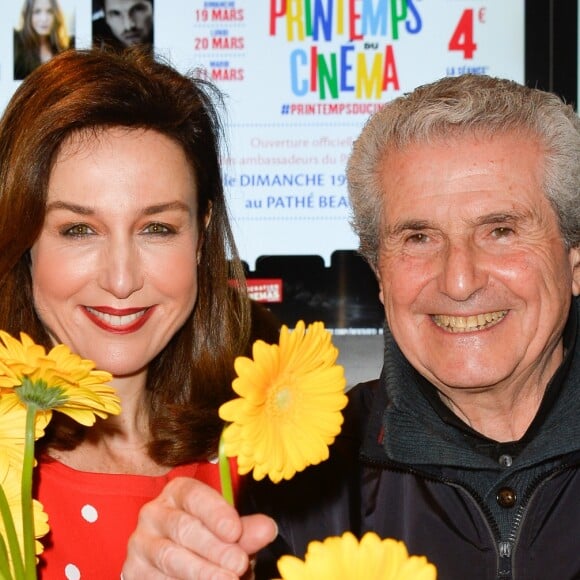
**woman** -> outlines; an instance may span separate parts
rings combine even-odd
[[[65,49],[74,47],[74,41],[67,33],[65,18],[56,0],[25,0],[22,10],[20,28],[14,32],[14,80],[21,80],[42,63],[46,62]]]
[[[159,494],[166,482],[178,476],[194,477],[218,488],[217,466],[213,463],[222,426],[216,409],[230,397],[234,357],[248,349],[250,316],[241,267],[228,220],[219,164],[221,129],[216,107],[219,95],[205,81],[190,79],[146,55],[131,51],[119,55],[96,51],[66,51],[31,73],[12,97],[0,125],[0,327],[16,336],[22,330],[47,348],[60,342],[114,375],[113,384],[121,400],[122,413],[86,430],[55,416],[40,451],[38,496],[49,515],[50,530],[40,568],[43,578],[119,578],[129,533],[135,528],[139,507]]]

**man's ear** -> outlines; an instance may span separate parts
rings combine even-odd
[[[571,249],[569,253],[571,269],[572,269],[572,292],[574,296],[580,296],[580,246]]]
[[[378,263],[371,265],[372,272],[373,271],[378,283],[379,288],[379,292],[378,296],[380,301],[384,306],[384,301],[383,286],[382,281],[380,275],[378,261],[376,262]]]

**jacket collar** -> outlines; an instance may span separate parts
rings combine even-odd
[[[432,465],[497,469],[497,450],[504,446],[511,446],[518,451],[520,467],[565,454],[580,450],[580,423],[577,418],[580,412],[580,342],[578,335],[580,313],[579,300],[574,299],[564,337],[566,352],[565,360],[550,382],[536,418],[520,442],[500,444],[478,434],[449,411],[439,400],[434,387],[419,375],[401,353],[389,330],[385,328],[384,365],[369,417],[362,454],[368,460],[408,466]]]

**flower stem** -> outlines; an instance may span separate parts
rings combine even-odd
[[[234,505],[232,481],[229,460],[225,453],[225,443],[223,439],[223,431],[219,443],[218,453],[219,469],[222,495],[230,505]]]
[[[25,565],[25,579],[32,580],[36,579],[36,567],[35,544],[32,489],[32,479],[34,464],[35,430],[35,422],[37,410],[37,406],[28,401],[27,406],[24,455],[22,478],[22,506],[23,528],[24,561]]]
[[[12,561],[12,567],[14,571],[14,578],[24,578],[24,570],[20,548],[14,524],[13,516],[11,511],[3,488],[0,485],[0,513],[3,523]],[[8,560],[6,557],[6,566],[8,566]],[[7,578],[13,578],[10,574]],[[5,546],[3,546],[5,551],[6,551]]]
[[[10,570],[8,553],[4,539],[0,534],[0,580],[12,580],[12,575]]]

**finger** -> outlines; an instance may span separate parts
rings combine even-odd
[[[234,507],[228,504],[219,492],[203,483],[189,478],[176,478],[169,483],[162,493],[175,508],[183,510],[202,521],[205,526],[222,541],[232,543],[238,541],[242,532],[242,526],[240,517]]]
[[[176,544],[168,540],[155,539],[148,552],[154,557],[150,560],[128,559],[123,569],[123,576],[125,580],[167,580],[171,579],[188,580],[237,580],[246,570],[236,573],[214,564]]]
[[[278,533],[277,525],[274,520],[267,516],[260,514],[245,516],[242,519],[242,525],[243,531],[239,543],[240,547],[248,554],[254,554],[261,550],[275,539]]]
[[[179,552],[180,560],[187,559],[188,554],[200,556],[211,563],[227,569],[238,575],[244,572],[248,566],[248,553],[236,543],[224,541],[205,525],[204,521],[182,509],[173,506],[161,501],[154,501],[143,506],[139,515],[138,526],[131,539],[134,554],[150,554],[155,566],[161,566],[166,557],[165,553],[172,548],[171,544],[184,550]],[[160,540],[157,545],[151,546],[154,539]],[[236,514],[240,528],[241,522]]]

